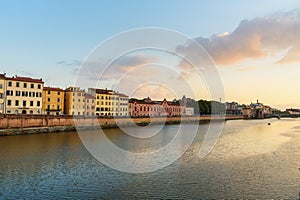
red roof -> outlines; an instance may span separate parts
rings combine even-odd
[[[95,89],[96,93],[101,94],[106,94],[113,93],[113,90],[101,89],[96,89],[96,91]]]
[[[16,76],[18,77],[6,77],[7,80],[19,81],[26,82],[30,82],[39,83],[43,84],[44,82],[43,83],[42,79],[35,79],[27,77],[22,77]]]
[[[48,91],[64,91],[64,90],[60,88],[48,87],[43,87],[43,90]]]

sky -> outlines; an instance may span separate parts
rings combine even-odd
[[[193,98],[201,99],[217,99],[208,82],[213,82],[219,78],[206,81],[204,77],[209,65],[217,69],[225,94],[222,100],[239,102],[248,104],[257,100],[277,108],[283,109],[293,107],[300,107],[300,67],[300,2],[296,0],[278,0],[272,1],[247,0],[243,1],[233,0],[226,1],[206,0],[200,1],[194,0],[184,1],[164,0],[140,1],[136,0],[126,1],[110,1],[34,0],[22,1],[6,0],[0,0],[0,73],[6,73],[10,76],[17,75],[44,79],[45,85],[65,88],[75,84],[79,74],[84,82],[81,87],[104,87],[113,88],[136,97],[150,96],[155,99],[168,98],[178,98],[184,94]],[[135,32],[128,38],[121,41],[112,39],[134,29],[141,29],[146,27],[157,27],[166,30],[171,30],[179,36],[157,38],[167,41],[170,37],[169,47],[162,51],[156,49],[133,51],[115,58],[109,69],[99,77],[105,68],[104,64],[111,60],[114,52],[130,45],[129,43],[139,38]],[[204,50],[207,55],[200,59],[194,44],[195,40]],[[196,67],[202,70],[200,74],[178,55],[193,61]],[[147,42],[154,36],[146,31],[140,42]],[[101,44],[106,44],[104,52]],[[180,39],[184,35],[187,41]]]

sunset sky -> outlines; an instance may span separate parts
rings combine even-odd
[[[6,72],[9,76],[16,75],[43,78],[45,85],[56,86],[64,88],[75,83],[78,72],[86,82],[82,87],[96,87],[92,84],[95,79],[99,87],[117,88],[121,91],[137,97],[150,96],[154,98],[172,97],[179,97],[184,94],[193,97],[183,83],[188,83],[192,88],[198,88],[194,98],[210,99],[209,92],[205,85],[205,81],[193,71],[176,54],[180,53],[189,58],[196,57],[194,46],[190,44],[188,40],[170,44],[170,48],[175,52],[171,53],[152,50],[143,50],[124,55],[116,60],[99,80],[100,75],[104,68],[102,65],[110,58],[109,50],[99,54],[98,62],[91,64],[86,64],[86,69],[83,73],[80,68],[94,49],[109,38],[117,35],[122,32],[138,28],[149,27],[159,27],[164,29],[173,30],[194,40],[205,49],[218,70],[222,80],[225,93],[226,101],[235,101],[248,104],[258,99],[264,103],[282,109],[293,107],[300,107],[300,4],[299,0],[265,1],[254,0],[250,1],[240,1],[236,0],[226,1],[175,1],[171,0],[161,1],[156,0],[148,1],[133,0],[129,1],[87,1],[57,0],[13,1],[0,1],[0,73]],[[119,43],[107,48],[120,48],[125,43]],[[122,77],[123,82],[116,87],[116,81]],[[195,64],[200,68],[206,65],[201,62]],[[177,95],[172,95],[172,90]]]

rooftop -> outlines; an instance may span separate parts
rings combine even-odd
[[[12,76],[14,77],[6,77],[7,80],[17,81],[28,82],[40,83],[43,84],[44,82],[43,83],[42,78],[38,79],[35,79],[28,77],[14,76],[16,77]]]
[[[43,87],[43,90],[48,91],[59,91],[63,92],[64,90],[60,88],[54,87]]]

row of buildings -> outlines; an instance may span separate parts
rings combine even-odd
[[[93,88],[89,88],[87,91],[78,87],[69,87],[65,89],[50,87],[45,87],[42,79],[35,79],[27,77],[22,77],[18,76],[8,77],[4,74],[0,74],[0,114],[36,114],[59,115],[74,115],[97,116],[131,116],[135,117],[144,116],[169,116],[192,115],[194,114],[194,108],[186,108],[186,104],[182,105],[175,101],[170,102],[165,99],[162,101],[152,101],[149,97],[145,99],[141,100],[134,99],[130,100],[127,95],[112,90]]]
[[[273,113],[273,109],[269,106],[262,103],[260,103],[257,99],[257,101],[256,103],[252,103],[249,105],[239,105],[238,103],[234,102],[227,102],[225,103],[226,113],[228,115],[243,115],[243,117],[247,119],[254,118],[259,118],[259,119],[271,116]]]

